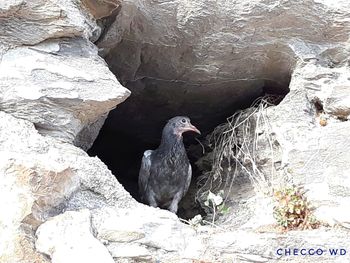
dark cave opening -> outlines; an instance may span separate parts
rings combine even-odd
[[[89,155],[99,157],[108,167],[124,187],[136,200],[140,201],[138,191],[138,174],[143,154],[145,150],[158,148],[163,127],[168,120],[175,116],[188,116],[193,124],[203,133],[200,137],[190,133],[184,135],[184,141],[193,171],[191,187],[195,187],[199,173],[195,163],[201,156],[198,140],[202,141],[219,125],[223,123],[238,110],[247,108],[259,97],[268,94],[286,95],[289,91],[289,84],[296,59],[294,50],[289,46],[279,42],[263,44],[249,39],[243,34],[244,46],[239,42],[211,38],[199,39],[193,38],[177,26],[170,23],[162,23],[160,27],[154,25],[154,21],[161,21],[152,16],[145,16],[140,9],[126,5],[123,13],[123,7],[116,9],[115,13],[100,21],[104,30],[99,40],[95,43],[99,49],[99,54],[105,61],[120,83],[131,91],[130,97],[110,112],[93,145],[88,151]],[[179,206],[179,214],[183,219],[198,214],[197,207],[184,204]],[[207,32],[198,32],[198,36],[206,36],[212,30]],[[194,199],[188,193],[183,199]],[[128,13],[132,11],[133,17]]]
[[[88,152],[89,155],[94,156],[98,156],[108,167],[127,191],[131,194],[133,198],[140,202],[140,198],[138,190],[138,175],[141,164],[142,157],[145,150],[152,149],[156,149],[159,145],[161,137],[162,127],[159,128],[159,135],[156,142],[145,142],[132,136],[122,131],[108,130],[108,118],[105,126],[103,126],[94,144]],[[183,136],[185,145],[193,170],[192,183],[195,184],[197,173],[198,172],[194,164],[197,158],[195,154],[188,151],[188,148],[198,143],[195,139],[201,140],[203,135],[199,136],[192,133],[185,133]],[[185,215],[186,213],[180,204],[178,215]],[[200,213],[199,208],[195,211],[191,211],[191,215]],[[167,123],[165,119],[163,123]]]
[[[199,143],[198,141],[204,140],[207,135],[217,126],[222,123],[237,110],[249,107],[254,100],[258,97],[268,94],[286,95],[289,91],[288,86],[281,86],[271,82],[265,82],[265,85],[249,93],[247,97],[238,103],[234,99],[232,104],[223,103],[223,105],[217,104],[210,117],[204,109],[201,116],[202,109],[207,105],[199,103],[190,106],[178,107],[169,107],[165,98],[150,96],[149,89],[145,92],[141,92],[135,89],[131,88],[132,93],[131,97],[110,112],[93,145],[88,151],[89,156],[98,156],[108,167],[128,192],[138,201],[140,201],[138,190],[138,174],[140,167],[143,154],[145,150],[157,148],[160,142],[162,129],[168,119],[175,116],[184,115],[190,117],[192,123],[203,132],[200,136],[193,133],[184,133],[184,143],[192,166],[193,172],[191,185],[188,193],[179,204],[179,208],[178,215],[186,220],[198,214],[204,214],[199,205],[194,201],[193,190],[191,195],[191,188],[195,190],[197,178],[201,174],[194,163],[202,156],[201,147],[196,147]],[[192,95],[193,101],[200,101],[202,95],[197,98]],[[150,93],[154,95],[152,88]]]

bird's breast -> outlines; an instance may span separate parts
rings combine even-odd
[[[156,194],[157,198],[163,202],[165,202],[168,200],[172,200],[175,194],[184,189],[188,175],[189,165],[189,161],[186,155],[165,155],[158,159],[156,157],[153,161],[151,172],[150,185]]]

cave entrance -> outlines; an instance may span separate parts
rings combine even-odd
[[[285,95],[289,92],[288,85],[281,85],[265,80],[262,85],[256,86],[235,97],[237,91],[226,90],[219,97],[217,90],[198,92],[190,94],[190,99],[184,99],[183,95],[192,92],[183,88],[163,93],[157,89],[156,84],[144,82],[142,89],[131,84],[123,84],[132,91],[132,96],[115,109],[110,112],[92,147],[88,151],[89,156],[98,156],[108,167],[124,187],[136,200],[140,201],[138,190],[138,174],[144,150],[157,148],[160,142],[162,129],[169,118],[183,114],[190,117],[192,123],[203,132],[201,136],[190,133],[184,134],[184,142],[193,170],[192,182],[189,191],[179,205],[178,215],[186,220],[198,214],[204,213],[200,206],[195,202],[196,185],[200,173],[195,163],[203,154],[199,146],[199,141],[203,140],[216,126],[222,123],[237,110],[249,107],[255,99],[267,93],[272,94]],[[285,83],[289,83],[289,78]],[[217,95],[217,100],[213,99]],[[169,97],[174,98],[169,101]],[[208,100],[211,104],[207,104]]]

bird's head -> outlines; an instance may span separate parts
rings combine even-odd
[[[181,136],[183,132],[191,131],[201,134],[199,130],[193,125],[191,123],[189,118],[185,116],[178,116],[169,120],[165,128],[168,129],[172,130],[172,133],[178,136]]]

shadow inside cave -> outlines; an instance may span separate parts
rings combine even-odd
[[[196,167],[195,163],[203,154],[198,141],[203,141],[207,135],[211,133],[214,128],[224,122],[237,110],[249,107],[256,98],[262,96],[267,93],[281,95],[286,95],[289,91],[288,87],[277,87],[273,85],[267,85],[260,88],[258,92],[252,93],[256,96],[250,96],[239,104],[236,103],[219,111],[208,117],[211,121],[203,123],[200,121],[207,116],[199,116],[200,109],[195,109],[195,115],[185,107],[178,110],[171,110],[167,109],[163,111],[159,109],[157,103],[153,106],[148,104],[145,109],[135,107],[135,100],[137,105],[145,106],[139,102],[144,94],[133,95],[126,101],[110,112],[92,147],[88,151],[89,156],[98,156],[108,167],[128,192],[138,201],[140,201],[138,190],[138,175],[144,151],[150,149],[156,149],[159,145],[161,137],[162,129],[168,119],[174,116],[183,115],[190,117],[192,123],[201,130],[202,135],[198,136],[191,133],[184,133],[184,142],[192,167],[193,172],[191,185],[187,194],[179,204],[179,208],[178,215],[186,220],[198,214],[205,215],[199,204],[195,200],[195,195],[197,191],[197,180],[200,175],[200,171]],[[147,114],[148,110],[154,114]],[[159,114],[155,113],[159,110]]]

